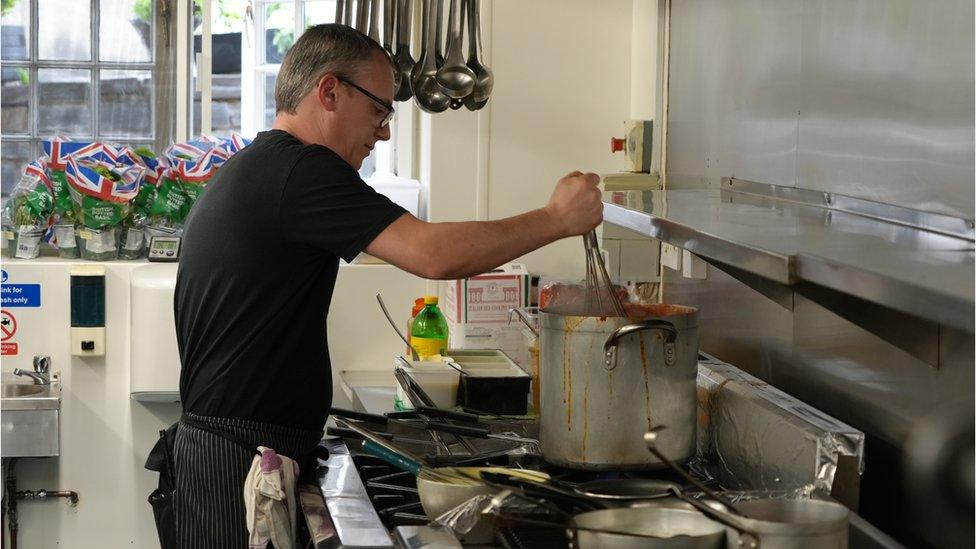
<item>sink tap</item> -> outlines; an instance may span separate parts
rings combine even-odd
[[[49,356],[35,356],[33,359],[33,372],[26,371],[19,368],[14,369],[13,375],[30,377],[34,380],[34,384],[39,385],[46,385],[50,384],[50,362],[51,360]]]

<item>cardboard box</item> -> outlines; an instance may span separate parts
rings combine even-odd
[[[529,358],[529,351],[524,337],[521,332],[521,323],[516,320],[509,324],[508,309],[528,306],[531,281],[529,273],[523,264],[508,264],[488,273],[466,279],[447,282],[441,309],[447,319],[450,333],[449,344],[452,348],[465,349],[498,349],[504,351],[517,363],[524,368]]]
[[[508,325],[508,312],[510,308],[527,306],[529,302],[530,278],[528,271],[523,264],[512,263],[501,267],[490,272],[465,279],[448,281],[446,285],[446,293],[441,309],[450,324],[499,325]]]

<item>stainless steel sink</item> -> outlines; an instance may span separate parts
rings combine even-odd
[[[34,395],[46,390],[46,387],[39,385],[18,383],[14,384],[2,384],[2,398],[20,397]]]
[[[60,377],[56,374],[51,375],[50,384],[36,384],[31,381],[9,373],[3,373],[0,377],[0,422],[2,457],[43,457],[59,455],[59,426],[61,398],[61,386]]]

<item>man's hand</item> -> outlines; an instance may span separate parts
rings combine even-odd
[[[601,193],[598,187],[600,179],[597,174],[574,171],[559,180],[550,198],[545,210],[559,229],[561,235],[565,237],[580,235],[584,234],[593,229],[603,221],[603,209]]]

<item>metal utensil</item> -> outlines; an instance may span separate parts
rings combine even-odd
[[[433,12],[435,15],[434,29],[435,43],[435,53],[436,65],[438,69],[444,64],[443,43],[441,32],[443,25],[443,15],[442,0],[431,0],[436,2]]]
[[[501,440],[535,448],[538,449],[538,441],[534,439],[502,434],[493,434],[489,428],[471,425],[467,425],[451,424],[433,421],[427,421],[426,425],[428,429],[459,435],[479,438]]]
[[[396,4],[397,0],[383,0],[383,45],[387,52],[391,57],[395,57],[395,52],[394,23],[396,15]]]
[[[435,37],[432,13],[432,0],[423,0],[424,15],[422,21],[422,29],[425,39],[420,61],[415,65],[411,74],[411,79],[414,95],[420,108],[426,112],[433,113],[443,112],[449,107],[450,99],[437,82],[436,77],[437,71],[435,45],[436,37]]]
[[[395,101],[407,101],[413,96],[411,77],[415,62],[410,53],[410,33],[413,13],[411,0],[397,0],[395,23],[397,34],[395,61],[398,73],[398,85],[395,95]]]
[[[419,360],[419,356],[415,349],[412,346],[409,340],[398,327],[387,309],[380,293],[376,293],[376,298],[385,316],[390,324],[398,335],[410,349],[412,354],[412,358],[415,362]]]
[[[458,474],[451,474],[440,469],[427,467],[422,458],[388,440],[376,435],[374,432],[348,421],[337,418],[336,422],[339,427],[349,429],[353,431],[364,439],[363,450],[382,459],[395,466],[412,473],[418,475],[422,472],[434,478],[447,482],[474,482],[468,477]]]
[[[361,32],[365,33],[367,30],[369,7],[368,0],[357,0],[357,11],[355,28]]]
[[[406,444],[411,444],[427,446],[438,446],[441,444],[432,440],[418,439],[400,436],[385,432],[374,432],[377,436],[395,443]],[[328,435],[354,439],[363,439],[363,437],[351,429],[338,427],[328,427],[326,431]]]
[[[669,468],[678,473],[681,477],[707,496],[721,503],[728,509],[740,517],[747,518],[745,514],[738,510],[735,505],[727,498],[718,494],[693,477],[663,454],[657,447],[657,437],[659,431],[666,429],[666,426],[656,426],[644,435],[644,441],[649,451]]]
[[[460,8],[460,0],[451,0],[448,22],[449,26],[447,44],[447,52],[443,66],[436,72],[436,81],[443,89],[445,94],[452,99],[460,99],[472,93],[475,83],[475,74],[464,62],[462,48],[462,32]]]
[[[491,70],[481,62],[482,49],[480,23],[480,0],[467,0],[467,22],[469,30],[469,55],[467,64],[475,76],[475,83],[472,93],[463,99],[465,105],[468,109],[473,111],[481,109],[488,102],[493,86],[493,76]]]
[[[343,24],[345,16],[345,11],[346,7],[345,0],[337,0],[336,4],[336,8],[334,20],[336,23]]]
[[[379,41],[378,18],[378,0],[369,0],[368,30],[367,35],[374,40]],[[364,2],[364,0],[359,1]]]
[[[595,230],[591,230],[583,236],[584,248],[586,255],[586,274],[585,287],[586,315],[591,316],[607,317],[609,316],[626,317],[626,312],[615,289],[613,282],[608,273],[599,246]]]

